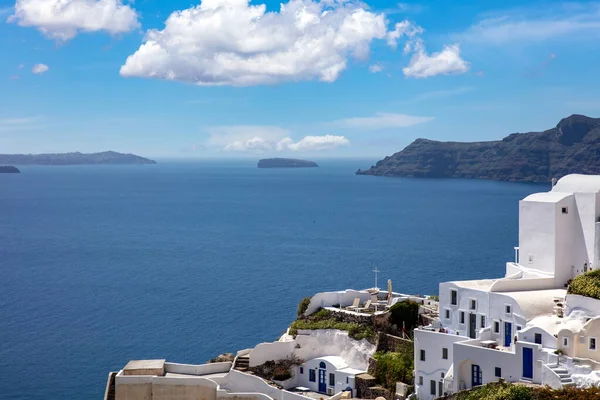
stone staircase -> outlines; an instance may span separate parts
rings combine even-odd
[[[565,367],[559,364],[558,366],[550,367],[550,368],[553,372],[557,374],[561,381],[561,384],[565,387],[570,386],[574,386],[575,384],[573,380],[572,379],[571,375]]]
[[[247,355],[243,356],[238,356],[235,363],[234,368],[235,369],[239,371],[244,372],[248,371],[249,365],[249,357],[250,356]]]

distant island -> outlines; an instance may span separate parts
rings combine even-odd
[[[581,115],[572,115],[561,120],[556,127],[542,132],[514,133],[499,141],[479,142],[443,142],[424,139],[417,139],[403,150],[385,158],[366,170],[358,170],[355,174],[396,177],[439,178],[469,178],[524,182],[550,182],[552,179],[575,173],[586,174],[600,174],[600,118],[592,118]]]
[[[280,158],[270,158],[268,159],[260,159],[256,167],[261,168],[305,168],[318,167],[317,162],[296,159]]]
[[[146,158],[131,154],[124,154],[112,151],[105,152],[85,154],[79,152],[69,153],[45,154],[0,154],[0,164],[25,165],[62,165],[113,164],[156,164],[155,161]]]
[[[17,168],[13,166],[0,166],[0,173],[20,173],[20,170]]]

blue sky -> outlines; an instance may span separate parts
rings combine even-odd
[[[0,0],[0,153],[25,153],[114,150],[155,157],[246,157],[269,156],[326,157],[382,157],[400,150],[417,137],[456,141],[495,140],[510,133],[550,129],[564,116],[577,113],[600,117],[600,2],[453,1],[405,2],[374,0],[367,2],[293,0],[282,5],[276,1],[206,0],[199,2],[139,0],[125,4],[118,0]]]

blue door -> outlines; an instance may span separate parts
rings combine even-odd
[[[478,365],[473,364],[472,367],[472,385],[470,386],[474,387],[482,385],[482,374],[480,366]]]
[[[533,379],[533,352],[532,348],[523,347],[523,372],[522,377],[528,379]]]
[[[504,333],[505,337],[504,344],[505,347],[510,347],[512,342],[512,324],[508,322],[505,322],[504,325]]]
[[[319,392],[324,393],[326,393],[326,370],[322,369],[319,369]]]

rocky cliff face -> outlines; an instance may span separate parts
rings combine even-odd
[[[571,173],[600,174],[600,118],[592,118],[581,115],[573,115],[561,120],[556,127],[543,132],[518,133],[512,134],[499,141],[462,143],[458,142],[442,142],[423,139],[417,139],[403,150],[383,159],[366,171],[359,170],[356,174],[398,177],[461,178],[470,178],[530,182],[547,182]]]

